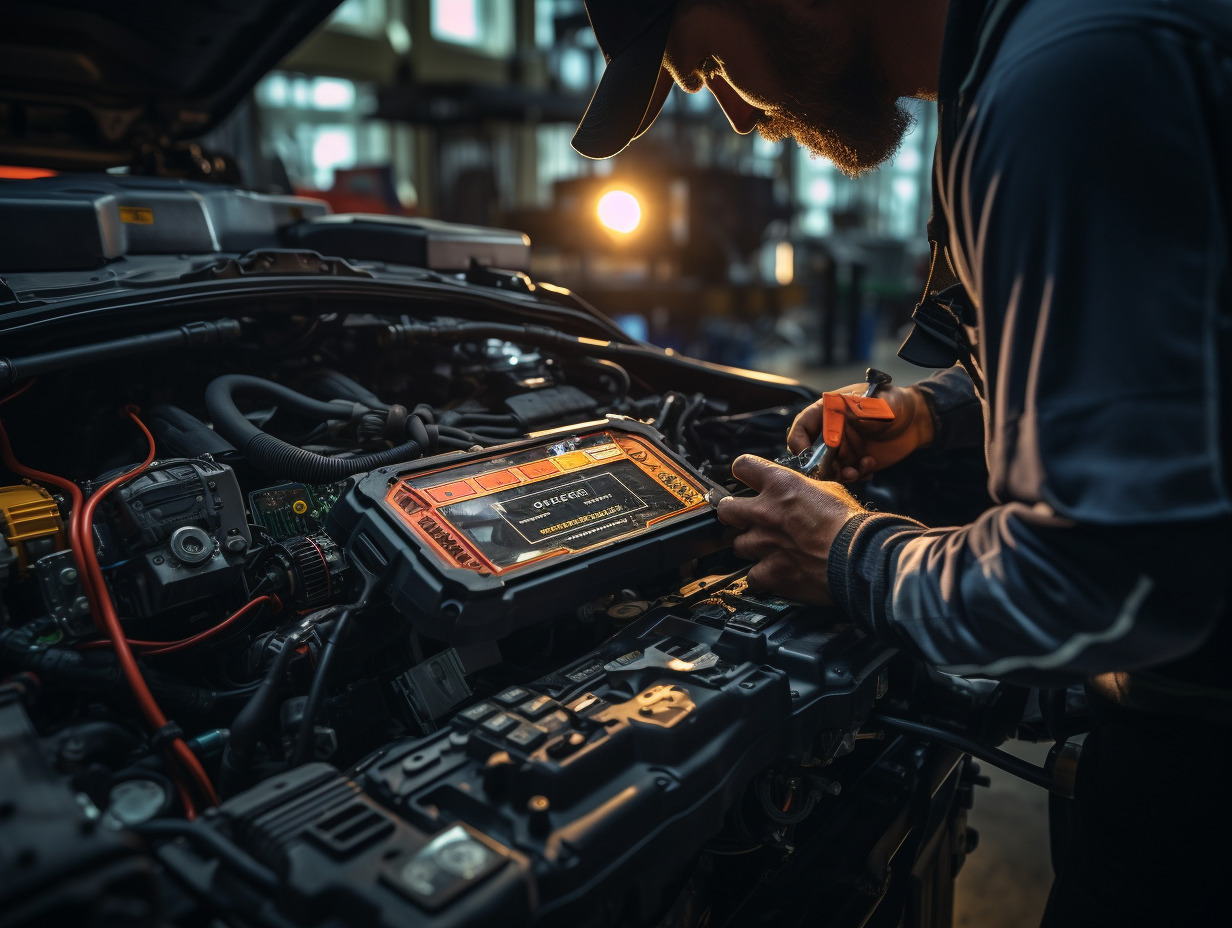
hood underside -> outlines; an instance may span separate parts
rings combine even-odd
[[[0,31],[0,163],[63,170],[100,169],[129,163],[143,145],[166,146],[197,137],[220,122],[264,74],[271,69],[336,7],[340,0],[196,0],[168,3],[163,0],[6,0]]]

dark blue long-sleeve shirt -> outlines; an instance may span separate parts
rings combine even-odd
[[[948,256],[976,309],[976,367],[987,392],[982,408],[993,506],[971,525],[929,529],[897,516],[861,513],[846,524],[830,552],[829,578],[836,602],[860,622],[945,671],[1051,684],[1092,675],[1155,668],[1139,677],[1158,685],[1219,683],[1212,661],[1192,672],[1193,654],[1207,641],[1225,642],[1232,568],[1232,500],[1227,483],[1232,311],[1229,229],[1232,177],[1232,3],[1221,0],[1025,0],[1016,11],[977,87],[959,88],[976,48],[983,2],[952,0],[944,51],[940,106],[960,115],[939,148],[938,198],[949,224]],[[949,372],[935,391],[958,416],[971,413]]]

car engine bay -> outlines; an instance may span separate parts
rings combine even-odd
[[[749,590],[713,505],[742,490],[729,473],[738,454],[779,457],[791,419],[816,396],[798,383],[693,361],[625,338],[566,291],[483,266],[378,292],[372,281],[336,281],[342,260],[273,250],[197,264],[135,314],[52,314],[36,300],[5,342],[0,525],[0,862],[0,925],[88,924],[435,925],[530,924],[691,926],[796,923],[827,907],[835,924],[864,924],[876,910],[947,919],[952,880],[970,844],[964,821],[979,767],[956,746],[901,736],[909,717],[996,743],[1005,733],[1000,689],[926,671],[824,609]],[[295,265],[273,289],[254,267]]]

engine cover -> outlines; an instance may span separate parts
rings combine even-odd
[[[336,920],[340,925],[451,926],[503,924],[588,925],[651,924],[691,866],[693,854],[724,827],[724,811],[758,773],[779,760],[819,767],[851,747],[851,733],[864,722],[881,690],[882,672],[893,650],[851,628],[836,628],[818,609],[748,593],[737,583],[658,606],[601,647],[543,677],[491,692],[460,711],[448,727],[428,737],[397,742],[356,765],[350,778],[323,764],[303,766],[226,801],[214,822],[278,877],[285,915]]]

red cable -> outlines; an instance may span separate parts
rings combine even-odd
[[[83,545],[88,575],[98,594],[104,624],[131,690],[149,724],[158,732],[167,726],[167,720],[145,682],[121,626],[113,603],[107,591],[94,546],[91,527],[99,503],[116,487],[143,473],[154,460],[155,450],[153,437],[137,414],[135,407],[126,406],[124,412],[146,435],[149,451],[143,463],[132,470],[114,478],[89,497],[78,524],[80,539]],[[177,737],[170,741],[170,751],[187,770],[201,792],[214,805],[218,804],[217,795],[202,765],[183,740]],[[195,817],[195,808],[189,805],[189,818]]]
[[[165,641],[147,641],[128,638],[127,642],[130,646],[154,649],[141,652],[143,657],[178,652],[215,636],[233,625],[266,602],[274,602],[276,610],[282,605],[277,597],[271,594],[259,596],[242,606],[234,613],[217,625],[184,639]],[[111,641],[91,641],[79,646],[79,650],[93,650],[111,646]]]
[[[21,395],[31,388],[35,384],[35,379],[31,378],[18,388],[13,391],[8,395],[0,399],[0,406],[4,405]]]
[[[102,634],[110,638],[129,686],[149,724],[158,732],[167,725],[167,720],[145,682],[124,634],[101,572],[93,542],[91,526],[97,505],[112,489],[145,471],[153,461],[155,450],[153,437],[138,416],[135,407],[128,406],[124,411],[138,426],[146,436],[149,448],[148,456],[140,466],[110,481],[92,495],[84,506],[82,492],[74,482],[58,476],[23,466],[15,459],[6,430],[0,422],[0,455],[8,467],[21,476],[58,486],[70,495],[72,506],[69,527],[70,549],[96,622]],[[186,769],[204,796],[215,806],[219,799],[204,769],[182,738],[170,740],[170,752]],[[177,779],[177,785],[188,819],[195,819],[196,809],[188,792]],[[13,399],[29,388],[29,383],[0,401],[0,405]]]

